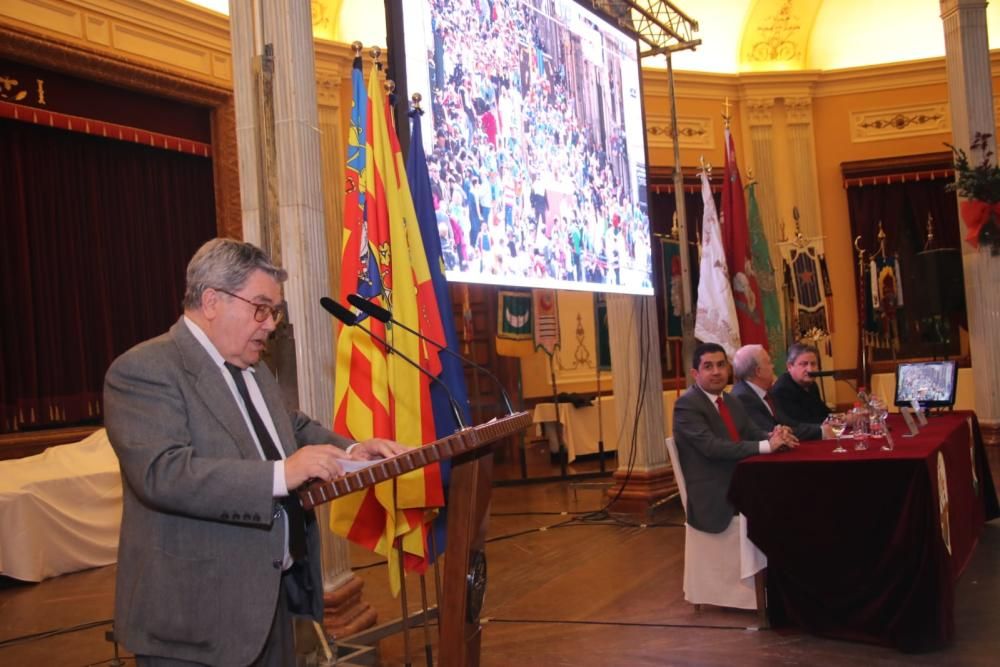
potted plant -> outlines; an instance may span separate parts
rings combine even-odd
[[[954,191],[966,200],[960,205],[960,214],[968,230],[966,241],[978,249],[982,245],[989,248],[991,256],[1000,254],[1000,169],[993,159],[994,154],[990,146],[991,134],[977,132],[970,146],[971,151],[981,153],[983,159],[974,165],[970,164],[969,159],[965,151],[946,144],[952,151],[955,157],[954,165],[956,174],[955,182],[947,186],[949,190]]]

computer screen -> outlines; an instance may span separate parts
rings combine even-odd
[[[640,294],[653,294],[647,202],[646,149],[637,40],[584,4],[571,0],[404,0],[397,20],[402,25],[404,54],[405,74],[405,90],[422,93],[425,115],[423,135],[448,281]]]
[[[957,383],[957,363],[953,361],[930,361],[926,362],[917,362],[901,363],[897,366],[896,377],[895,406],[909,406],[914,399],[923,407],[951,407],[955,403]]]

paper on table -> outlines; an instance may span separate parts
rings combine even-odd
[[[344,459],[336,459],[345,474],[355,472],[371,466],[372,465],[384,461],[385,459],[366,460]]]

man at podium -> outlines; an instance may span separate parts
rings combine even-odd
[[[138,665],[244,664],[265,665],[295,664],[291,613],[322,617],[322,600],[318,529],[312,513],[305,511],[292,491],[309,479],[329,480],[342,474],[341,459],[389,456],[406,451],[395,443],[377,439],[353,444],[301,413],[286,410],[277,381],[260,358],[268,338],[285,314],[280,284],[288,277],[256,246],[229,239],[213,239],[202,246],[188,264],[183,314],[167,333],[132,348],[113,362],[104,380],[105,421],[112,446],[119,459],[123,478],[123,513],[119,545],[114,628],[116,639],[135,654]]]

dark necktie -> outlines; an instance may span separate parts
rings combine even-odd
[[[266,459],[273,461],[283,460],[252,401],[241,369],[225,361],[225,366],[233,378]],[[300,560],[305,554],[305,514],[298,500],[297,496],[289,495],[280,500],[287,516],[289,529],[289,552],[294,560]]]
[[[728,431],[731,438],[734,442],[740,442],[740,436],[729,410],[721,395],[716,398],[716,402],[720,415]]]
[[[774,403],[772,398],[768,392],[764,396],[764,400],[769,408],[772,415],[776,417],[776,412]]]

